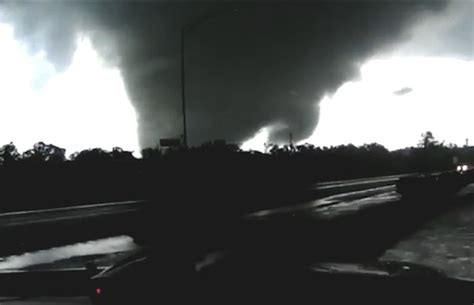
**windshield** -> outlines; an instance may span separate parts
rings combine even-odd
[[[94,275],[145,249],[171,266],[201,266],[200,261],[214,251],[270,262],[292,261],[301,264],[341,263],[380,266],[387,262],[400,262],[439,270],[451,278],[474,279],[474,256],[471,241],[474,231],[472,202],[474,193],[473,101],[474,57],[474,2],[470,0],[363,1],[249,1],[237,2],[155,1],[7,1],[0,3],[0,184],[2,188],[0,211],[1,242],[0,277],[13,271],[75,270]]]

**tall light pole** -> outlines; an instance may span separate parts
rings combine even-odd
[[[185,58],[184,54],[185,48],[185,37],[186,33],[193,29],[197,26],[212,18],[225,12],[238,12],[238,10],[234,8],[232,9],[227,8],[213,11],[211,13],[204,15],[185,25],[181,29],[180,36],[180,40],[181,70],[181,84],[182,106],[183,130],[183,141],[184,147],[188,147],[187,127],[186,112],[186,102],[185,65]]]
[[[181,30],[181,82],[182,104],[182,108],[183,130],[183,143],[185,148],[187,148],[188,147],[187,142],[187,132],[186,111],[186,101],[185,80],[185,69],[184,48],[184,39],[186,30],[186,26],[184,26]]]

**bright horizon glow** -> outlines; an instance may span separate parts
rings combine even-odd
[[[269,141],[271,133],[278,131],[287,127],[286,125],[280,122],[270,124],[261,128],[251,137],[243,142],[243,143],[240,147],[241,150],[248,151],[252,150],[255,151],[265,152],[270,144],[274,144]]]
[[[423,57],[394,57],[382,59],[371,59],[361,67],[359,80],[345,83],[335,93],[332,97],[327,96],[320,102],[320,121],[312,136],[304,141],[319,146],[332,146],[351,143],[357,145],[376,142],[391,150],[403,148],[417,145],[422,133],[431,130],[437,140],[462,146],[467,138],[474,140],[474,91],[472,87],[474,76],[474,62],[449,58]],[[394,92],[408,88],[412,91],[398,95]]]
[[[52,64],[48,61],[44,52],[39,52],[31,56],[22,44],[14,39],[13,27],[6,24],[0,24],[0,145],[13,142],[21,152],[32,147],[34,143],[41,141],[65,148],[68,154],[85,149],[98,147],[110,150],[116,146],[139,153],[136,115],[127,95],[120,71],[116,68],[107,67],[94,49],[89,39],[85,36],[78,36],[76,48],[70,65],[65,71],[58,73]]]
[[[251,138],[245,141],[240,147],[242,150],[249,151],[251,150],[263,152],[265,151],[265,145],[268,141],[269,135],[270,135],[271,127],[267,126],[262,128]]]
[[[474,144],[474,90],[471,83],[474,78],[474,61],[437,57],[394,57],[387,58],[372,58],[361,66],[359,79],[345,83],[331,96],[325,96],[319,103],[320,117],[317,127],[311,136],[298,144],[310,143],[320,147],[348,144],[361,145],[375,142],[393,150],[417,145],[422,133],[431,130],[437,140],[463,146],[467,137]],[[269,134],[258,132],[255,136],[243,143],[242,150],[250,146],[259,150],[268,139]],[[402,89],[409,89],[403,94],[394,94]]]

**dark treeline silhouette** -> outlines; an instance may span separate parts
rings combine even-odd
[[[117,147],[110,151],[96,148],[74,153],[67,158],[63,148],[41,142],[35,144],[32,149],[20,154],[13,143],[0,147],[0,184],[2,189],[0,211],[22,210],[121,200],[150,199],[166,204],[176,201],[178,205],[186,204],[200,209],[207,206],[229,212],[243,212],[293,203],[302,190],[319,181],[337,180],[404,173],[441,171],[454,169],[453,160],[457,159],[466,162],[474,160],[474,148],[449,146],[437,142],[429,131],[422,138],[418,146],[390,152],[381,145],[373,143],[357,147],[353,145],[344,145],[332,147],[316,147],[310,144],[291,146],[269,146],[267,153],[241,151],[238,146],[219,141],[207,143],[199,147],[163,149],[159,147],[143,149],[141,158],[135,158],[132,153]]]

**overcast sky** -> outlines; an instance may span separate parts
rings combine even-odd
[[[292,132],[294,141],[309,141],[319,145],[330,145],[378,141],[391,148],[410,145],[424,128],[448,132],[440,136],[464,138],[459,132],[443,123],[453,96],[458,97],[454,116],[472,94],[472,89],[464,87],[473,70],[473,1],[341,1],[305,3],[276,2],[231,4],[171,2],[81,1],[12,1],[0,6],[0,41],[12,51],[0,53],[0,58],[11,67],[0,72],[1,85],[9,93],[0,93],[0,103],[5,103],[3,124],[16,124],[15,131],[3,136],[0,140],[26,143],[38,140],[46,140],[73,150],[95,146],[121,146],[133,150],[154,145],[163,137],[179,137],[182,132],[179,42],[180,28],[203,15],[217,13],[185,34],[185,49],[188,107],[188,137],[191,145],[214,139],[243,142],[254,137],[257,148],[267,141],[285,143]],[[416,120],[433,102],[436,106],[430,120]],[[440,94],[435,92],[435,85],[446,89]],[[446,100],[426,101],[442,95]]]

